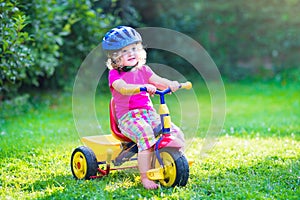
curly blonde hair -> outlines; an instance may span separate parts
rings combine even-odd
[[[109,51],[107,52],[107,56],[108,58],[106,62],[106,66],[110,69],[119,69],[123,67],[122,65],[121,67],[122,59],[122,48],[121,50],[115,51]],[[136,43],[137,47],[138,57],[137,56],[138,61],[138,65],[135,67],[139,67],[138,68],[142,66],[146,63],[146,60],[147,54],[141,42],[137,42],[139,43]]]

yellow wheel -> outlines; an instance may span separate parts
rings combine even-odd
[[[96,157],[93,151],[87,147],[83,146],[76,148],[73,152],[71,158],[71,168],[73,176],[77,179],[90,179],[91,176],[93,176],[97,175],[97,170],[98,166],[97,162]]]
[[[163,186],[168,187],[173,187],[177,185],[180,186],[185,186],[187,183],[189,176],[189,166],[187,160],[183,154],[177,149],[173,148],[164,148],[159,150],[164,166],[164,179],[159,181]],[[159,168],[161,166],[160,165],[156,157],[155,158],[153,164],[154,169],[155,168]]]

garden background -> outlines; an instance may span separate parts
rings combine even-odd
[[[108,0],[96,1],[81,0],[39,1],[16,1],[1,0],[0,5],[0,142],[0,197],[6,199],[97,199],[101,198],[156,199],[242,198],[261,199],[297,199],[300,195],[300,141],[300,68],[299,64],[300,42],[300,0],[231,1],[213,0],[192,0],[184,2],[177,0],[157,1]],[[189,184],[183,188],[161,188],[156,191],[145,191],[139,183],[138,172],[119,172],[98,181],[77,181],[72,178],[69,163],[72,150],[81,144],[74,123],[72,113],[72,91],[76,74],[85,57],[98,45],[106,31],[118,25],[127,25],[135,27],[165,27],[185,34],[200,43],[217,65],[225,85],[226,95],[226,117],[224,126],[214,149],[204,158],[197,158],[199,147],[195,146],[188,155],[197,161],[192,168]],[[148,61],[171,66],[192,81],[196,90],[202,92],[197,98],[207,124],[211,116],[210,95],[205,86],[187,62],[178,56],[162,51],[148,50]],[[105,80],[99,84],[98,92],[109,101],[109,93]],[[96,104],[99,112],[99,121],[107,121],[107,113],[102,116],[101,109],[107,102],[99,99]],[[176,107],[176,99],[169,98],[171,107]],[[199,135],[205,131],[200,125]],[[199,143],[203,142],[203,137],[198,136]]]

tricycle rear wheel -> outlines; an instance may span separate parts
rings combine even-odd
[[[159,150],[160,156],[162,159],[164,166],[164,179],[159,181],[163,186],[168,187],[180,186],[184,186],[187,184],[189,176],[189,167],[188,162],[186,158],[178,149],[174,148],[163,148]],[[154,158],[152,162],[152,167],[155,168],[159,168],[160,166],[158,160],[155,155]]]
[[[83,146],[76,148],[73,152],[71,158],[71,168],[73,176],[77,179],[90,179],[91,176],[96,176],[97,174],[97,172],[98,166],[96,157],[93,151],[89,148],[85,146]]]

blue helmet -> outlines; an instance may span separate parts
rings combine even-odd
[[[124,47],[137,42],[141,42],[142,40],[141,35],[134,29],[130,27],[126,26],[119,26],[117,27],[112,29],[108,32],[105,35],[102,42],[102,46],[104,50],[111,51],[118,50]]]

